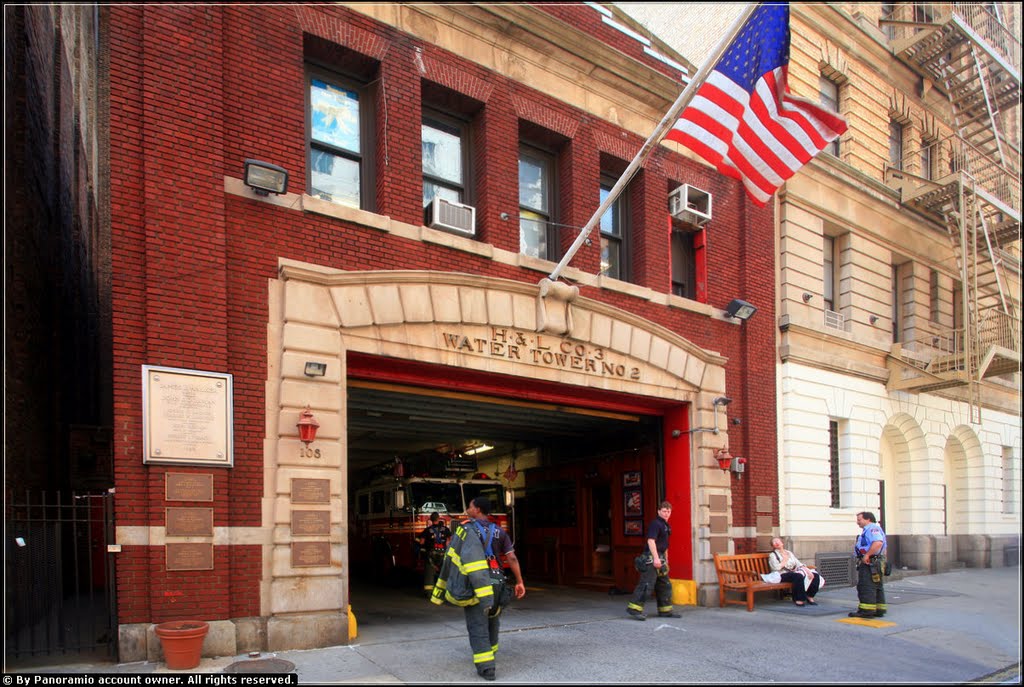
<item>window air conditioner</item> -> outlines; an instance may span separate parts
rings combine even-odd
[[[702,227],[712,219],[712,194],[684,183],[669,194],[669,212],[675,218],[698,227]]]
[[[435,197],[426,210],[426,225],[432,228],[470,237],[475,237],[475,207],[458,203]]]

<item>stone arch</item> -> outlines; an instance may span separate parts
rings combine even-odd
[[[559,304],[541,304],[539,285],[477,275],[423,271],[350,272],[281,258],[278,279],[269,281],[267,418],[264,464],[267,487],[263,518],[276,534],[263,557],[262,615],[269,616],[267,632],[286,637],[303,613],[319,614],[348,604],[347,417],[348,353],[355,353],[547,381],[578,387],[582,400],[590,389],[654,398],[692,416],[692,427],[709,427],[715,418],[712,400],[725,392],[725,359],[646,319],[600,302],[577,296],[564,300],[565,336],[537,332]],[[291,563],[293,488],[312,479],[329,493],[331,512],[330,559],[342,565],[295,568]],[[731,492],[728,478],[714,460],[714,452],[728,441],[727,431],[694,434],[692,453],[683,461],[665,461],[686,472],[686,487],[704,506],[720,498],[724,510]],[[297,414],[309,404],[320,424],[313,456],[297,438]],[[308,360],[326,364],[324,376],[307,377],[303,370]],[[707,535],[693,546],[697,559],[708,556],[711,544]],[[695,578],[713,580],[713,573],[697,562]],[[702,513],[694,504],[688,517],[696,524]]]
[[[926,474],[923,468],[927,458],[927,447],[925,435],[919,423],[907,413],[897,413],[888,419],[883,426],[879,442],[879,476],[885,483],[885,499],[881,506],[887,533],[892,534],[910,534],[928,520],[926,513],[919,510],[918,505],[927,502],[917,497],[925,484]]]
[[[340,333],[342,350],[462,367],[466,369],[552,380],[591,388],[693,402],[698,391],[724,392],[724,357],[700,347],[669,330],[626,311],[579,296],[569,305],[573,327],[571,334],[563,337],[538,333],[538,285],[467,274],[418,271],[345,272],[288,264],[283,265],[285,322],[326,327]]]
[[[946,533],[950,535],[961,535],[981,532],[985,521],[985,511],[986,497],[984,491],[984,455],[980,440],[974,430],[964,425],[959,425],[952,430],[947,437],[944,448],[945,515]]]

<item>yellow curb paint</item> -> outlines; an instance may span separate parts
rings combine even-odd
[[[837,622],[879,628],[892,627],[896,626],[896,623],[878,619],[856,618],[848,618],[850,617],[837,619]]]

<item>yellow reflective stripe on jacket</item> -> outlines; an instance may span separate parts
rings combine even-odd
[[[460,567],[460,571],[464,574],[468,575],[469,573],[487,569],[488,567],[488,561],[484,559],[479,561],[467,563],[461,566]]]
[[[470,599],[462,600],[457,599],[453,596],[449,592],[445,591],[444,596],[445,600],[446,600],[454,605],[462,607],[478,604],[479,600],[475,597]]]
[[[479,598],[485,598],[483,597],[493,596],[493,587],[488,584],[487,586],[475,588],[474,593]]]

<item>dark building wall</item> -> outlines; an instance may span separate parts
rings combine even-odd
[[[109,268],[105,229],[100,219],[101,195],[96,166],[99,144],[95,90],[99,82],[98,37],[95,8],[39,5],[5,8],[5,115],[6,127],[5,292],[5,479],[8,490],[105,489],[113,484],[109,447],[109,293],[105,291]]]

